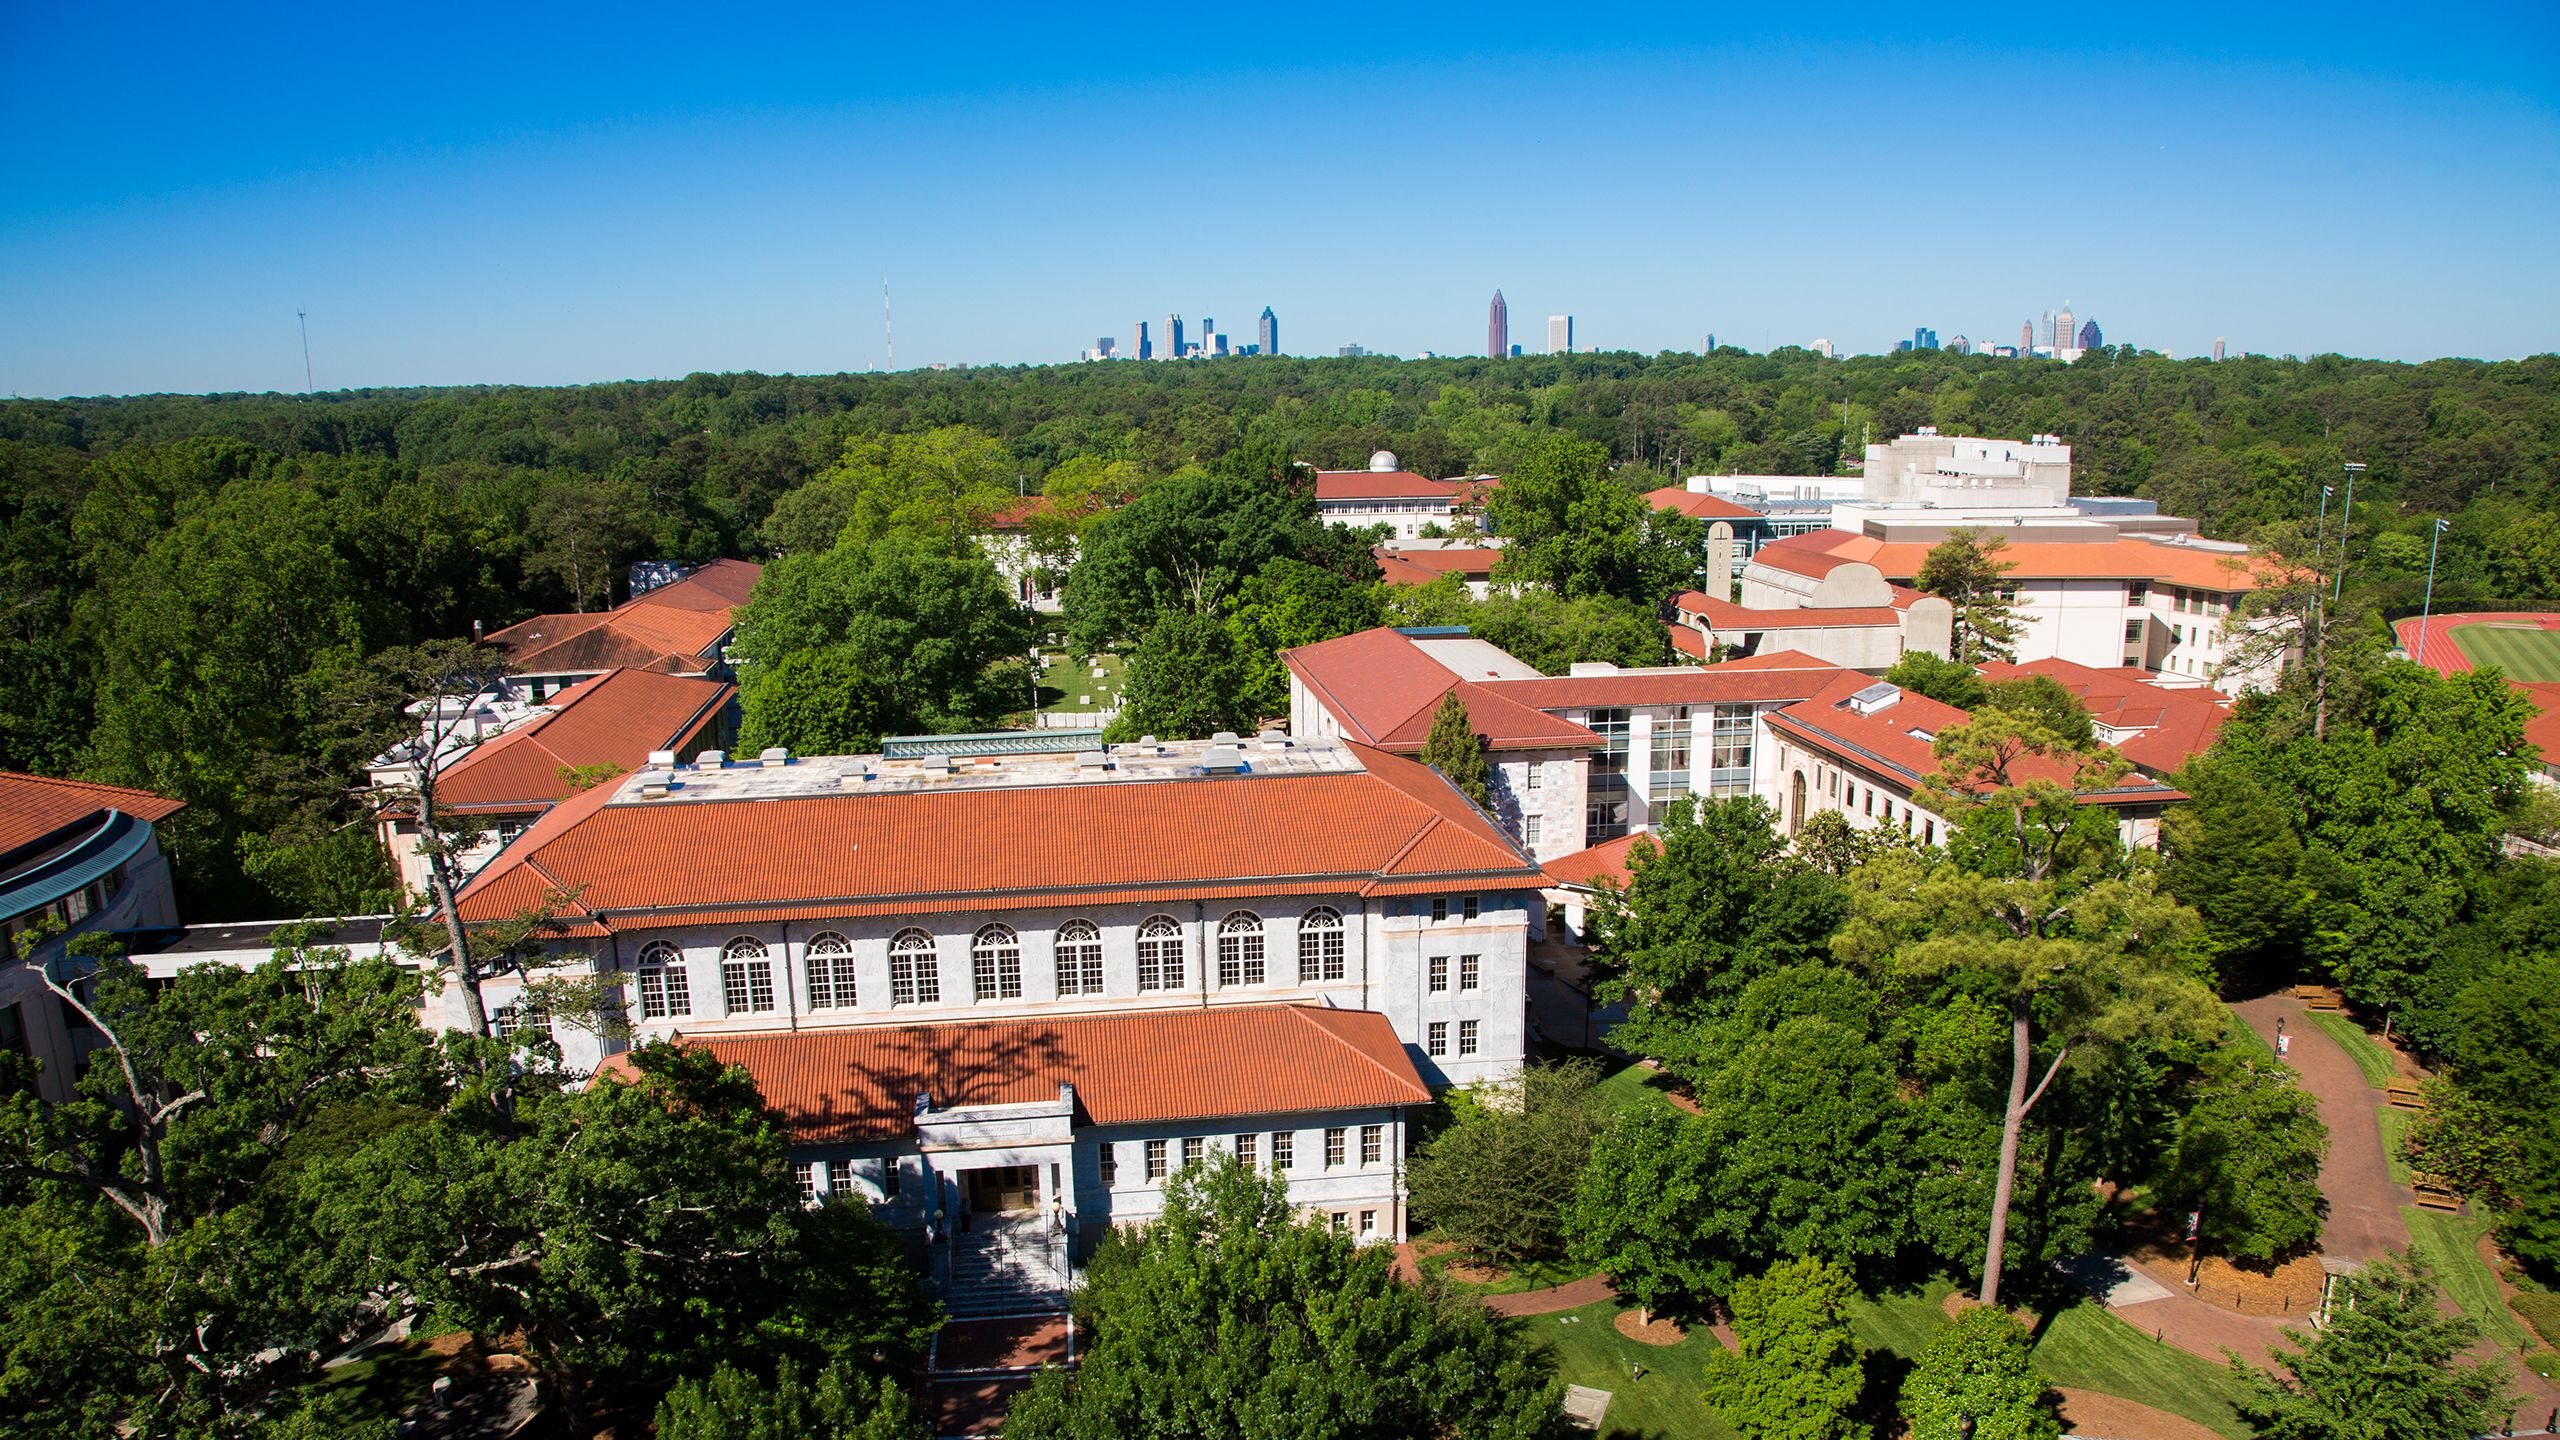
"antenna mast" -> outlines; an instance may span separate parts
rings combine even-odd
[[[306,366],[306,395],[312,393],[314,387],[308,338],[307,315],[304,309],[297,307],[297,316]]]
[[[889,279],[884,273],[883,284],[884,340],[886,347],[886,368],[894,372],[894,336],[890,297]]]

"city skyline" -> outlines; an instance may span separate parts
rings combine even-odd
[[[2548,7],[2326,11],[2316,27],[2264,12],[2153,16],[2137,38],[2110,16],[1992,8],[1949,20],[1877,7],[1744,21],[1679,13],[1632,33],[1604,16],[1473,15],[1464,46],[1431,14],[1367,15],[1355,54],[1313,24],[1270,38],[1228,16],[969,24],[922,15],[801,15],[788,48],[749,34],[707,36],[669,54],[646,6],[606,28],[531,12],[502,47],[360,11],[314,26],[289,15],[30,10],[0,57],[0,99],[22,166],[0,209],[0,392],[55,394],[304,389],[297,311],[307,311],[315,386],[576,382],[709,371],[856,372],[887,363],[877,277],[894,276],[899,364],[1060,362],[1169,295],[1236,295],[1289,316],[1297,353],[1475,351],[1474,319],[1498,282],[1538,315],[1571,311],[1612,349],[1686,349],[1706,330],[1754,352],[1820,337],[1873,353],[1928,316],[1942,333],[2006,334],[2023,294],[2103,296],[2111,328],[2151,348],[2204,355],[2217,335],[2258,353],[2514,357],[2560,344],[2560,297],[2527,246],[2484,242],[2560,223],[2560,80],[2541,60],[2560,48],[2560,21]],[[1905,96],[1923,78],[1991,93],[1992,77],[2047,72],[2065,56],[2085,105],[2038,105],[2032,122],[1967,130],[1963,166],[2066,188],[2084,224],[2027,227],[1995,247],[1966,225],[1877,228],[1839,220],[1841,174],[1931,176],[1950,163],[1946,128],[1913,122]],[[1631,247],[1613,226],[1345,224],[1370,210],[1328,157],[1365,150],[1409,159],[1402,214],[1454,214],[1489,195],[1524,204],[1523,165],[1558,174],[1571,204],[1644,194],[1661,244]],[[1164,193],[1250,177],[1256,209],[1307,224],[1180,225],[1135,245],[1111,223],[1058,226],[1023,244],[1025,214],[1132,215]],[[1392,109],[1313,103],[1316,96],[1499,93],[1529,74],[1574,104]],[[1208,92],[1273,95],[1276,104],[1207,107],[1165,126],[1154,76],[1178,71]],[[1714,114],[1729,138],[1709,155],[1656,143],[1664,117]]]

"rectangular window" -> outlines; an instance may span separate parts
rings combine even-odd
[[[1426,1054],[1435,1057],[1445,1056],[1447,1052],[1448,1023],[1444,1021],[1431,1021],[1426,1026]]]
[[[1364,1209],[1359,1212],[1358,1233],[1363,1238],[1373,1237],[1376,1233],[1377,1225],[1377,1212],[1373,1209]]]
[[[798,1192],[804,1206],[817,1204],[818,1195],[813,1162],[796,1160],[793,1164],[793,1173]]]
[[[1649,794],[1656,799],[1670,798],[1687,792],[1689,785],[1691,730],[1687,706],[1672,706],[1656,722],[1651,734],[1648,785]]]
[[[1628,834],[1628,802],[1624,789],[1624,776],[1606,777],[1595,774],[1593,788],[1586,801],[1586,845],[1594,845]],[[1613,781],[1616,787],[1614,791],[1602,789],[1603,779]]]
[[[1116,1143],[1105,1141],[1098,1144],[1098,1169],[1102,1186],[1106,1189],[1117,1187]]]
[[[1182,1140],[1182,1160],[1185,1167],[1195,1166],[1202,1163],[1205,1157],[1205,1139],[1201,1137],[1187,1137]]]
[[[828,1176],[828,1191],[831,1196],[851,1194],[853,1187],[853,1163],[849,1160],[835,1160],[827,1162]]]
[[[1545,766],[1543,762],[1531,762],[1526,767],[1526,776],[1525,789],[1529,791],[1538,791],[1544,789],[1544,780]]]
[[[1429,993],[1445,993],[1449,987],[1449,964],[1447,956],[1431,956],[1428,960],[1427,988]]]
[[[2126,621],[2124,636],[2125,641],[2129,643],[2139,642],[2143,637],[2146,622],[2139,617]]]
[[[1459,1022],[1459,1034],[1458,1053],[1462,1056],[1475,1055],[1478,1049],[1479,1020],[1467,1019]]]
[[[1145,1141],[1145,1178],[1151,1182],[1161,1182],[1168,1173],[1167,1161],[1168,1142],[1160,1139]]]
[[[1448,902],[1446,897],[1434,897],[1431,902],[1431,919],[1434,923],[1443,922],[1448,918]]]
[[[1361,1129],[1361,1164],[1374,1165],[1383,1162],[1384,1126],[1380,1125],[1367,1125]]]
[[[1469,920],[1479,919],[1481,911],[1480,896],[1471,894],[1464,897],[1462,901],[1462,918]]]
[[[1533,847],[1539,844],[1542,838],[1542,816],[1531,814],[1523,818],[1522,838],[1524,845]]]
[[[1240,1165],[1248,1170],[1256,1165],[1258,1136],[1253,1133],[1242,1133],[1235,1137],[1235,1155]]]
[[[1480,988],[1480,973],[1481,965],[1480,956],[1472,954],[1460,956],[1459,973],[1459,990],[1464,991],[1472,991]]]
[[[1329,1216],[1329,1224],[1331,1229],[1337,1232],[1346,1232],[1349,1227],[1349,1212],[1331,1212]]]
[[[1273,1132],[1270,1137],[1271,1170],[1275,1173],[1286,1173],[1294,1167],[1294,1132]]]
[[[1713,708],[1711,719],[1709,794],[1717,798],[1731,798],[1752,793],[1754,706],[1747,704],[1719,704]]]
[[[2148,581],[2137,581],[2129,585],[2127,593],[2127,604],[2134,606],[2146,606],[2149,596]]]
[[[1347,1129],[1339,1127],[1325,1129],[1323,1133],[1323,1144],[1324,1166],[1328,1169],[1339,1168],[1346,1163]]]
[[[891,1200],[898,1198],[901,1192],[901,1169],[899,1160],[893,1156],[882,1161],[881,1190],[884,1199]]]

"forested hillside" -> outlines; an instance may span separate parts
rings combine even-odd
[[[2385,601],[2413,594],[2425,567],[2425,517],[2450,514],[2438,593],[2507,600],[2560,594],[2560,356],[2516,362],[2178,361],[2116,349],[2067,366],[1932,353],[1835,361],[1789,351],[1432,361],[1251,359],[814,377],[720,376],[602,385],[6,402],[0,408],[0,585],[8,620],[0,641],[0,766],[149,786],[191,803],[171,832],[194,917],[339,908],[377,898],[345,877],[365,840],[343,792],[380,727],[387,651],[547,609],[592,608],[615,600],[622,562],[764,554],[780,497],[837,465],[852,438],[966,425],[999,441],[1024,492],[1072,458],[1111,461],[1136,484],[1252,450],[1353,467],[1383,447],[1426,474],[1511,470],[1545,437],[1605,445],[1630,487],[1706,471],[1813,473],[1837,470],[1863,442],[1921,426],[2010,437],[2054,431],[2075,446],[2082,491],[2146,495],[2231,537],[2307,512],[2344,461],[2365,462],[2354,517],[2354,582]]]

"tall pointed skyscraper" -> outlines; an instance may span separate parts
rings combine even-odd
[[[1507,304],[1501,291],[1498,288],[1489,306],[1487,356],[1491,358],[1504,358],[1510,354],[1508,335]]]
[[[1267,305],[1259,316],[1257,341],[1259,354],[1274,355],[1278,353],[1277,328],[1276,318],[1271,308]]]

